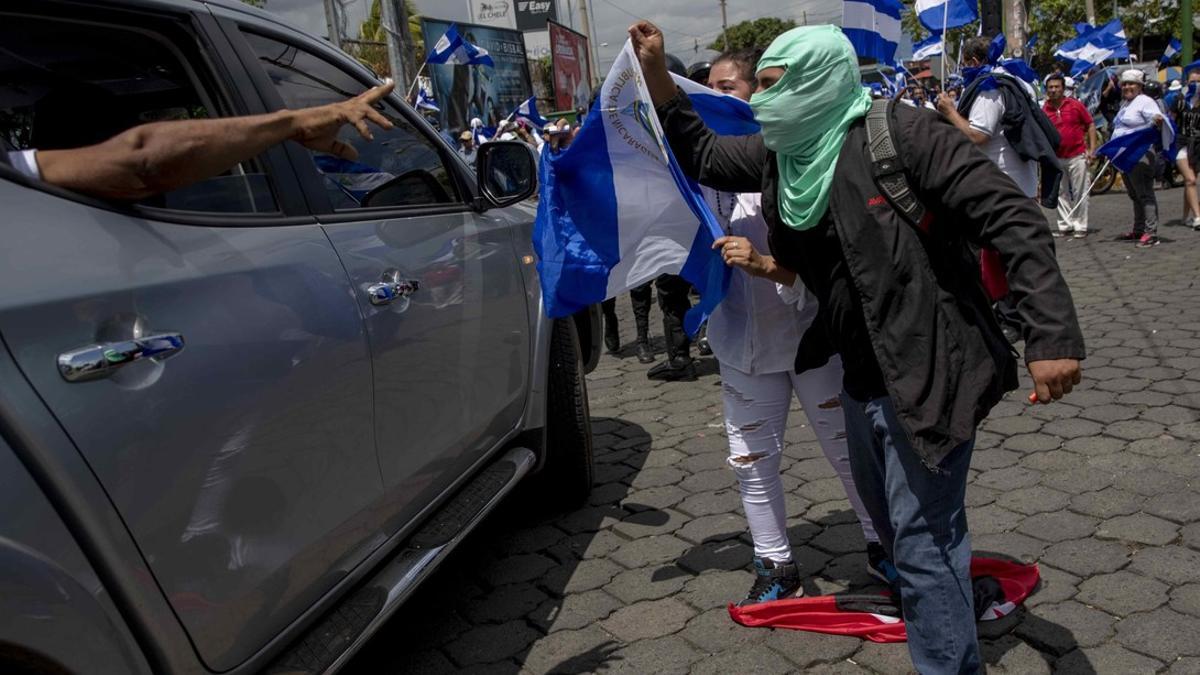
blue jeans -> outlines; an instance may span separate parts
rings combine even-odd
[[[980,672],[980,660],[970,575],[971,548],[964,499],[973,439],[954,449],[936,468],[927,467],[910,444],[889,397],[862,403],[842,394],[853,479],[883,545],[900,573],[900,589],[911,660],[921,675]]]

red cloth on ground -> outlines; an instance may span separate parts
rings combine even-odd
[[[838,603],[848,597],[861,600],[870,596],[816,596],[772,601],[743,607],[730,604],[728,610],[733,621],[748,627],[764,626],[860,637],[871,641],[884,643],[901,642],[907,640],[903,619],[866,611],[848,611]],[[982,620],[992,620],[1011,613],[1035,588],[1039,579],[1038,567],[989,558],[972,558],[971,577],[991,576],[997,580],[1004,592],[1006,602],[992,605],[985,613]],[[881,604],[890,602],[888,595],[875,596]]]

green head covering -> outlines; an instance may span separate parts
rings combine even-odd
[[[750,103],[767,148],[776,152],[779,171],[779,208],[783,221],[792,228],[802,230],[815,226],[825,214],[837,160],[850,124],[870,110],[871,96],[861,83],[856,54],[850,42],[838,27],[822,25],[791,29],[775,39],[760,59],[757,68],[784,67],[787,71],[773,86],[752,96]]]

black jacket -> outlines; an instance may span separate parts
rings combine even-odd
[[[887,390],[916,451],[927,465],[936,465],[954,448],[973,436],[977,425],[1004,394],[1018,386],[1015,356],[996,323],[980,280],[978,263],[967,244],[999,250],[1017,307],[1026,323],[1026,360],[1084,358],[1085,350],[1070,292],[1058,268],[1049,227],[1037,206],[957,129],[929,110],[894,105],[893,129],[911,186],[935,219],[929,237],[918,232],[883,200],[873,178],[863,119],[852,126],[838,160],[829,208]],[[795,257],[795,231],[781,222],[777,202],[778,174],[775,154],[766,149],[760,136],[717,136],[706,127],[682,93],[657,109],[671,148],[685,173],[702,183],[725,191],[762,192],[763,213],[770,229],[771,253],[809,284]],[[811,365],[834,353],[833,345],[824,336],[826,320],[821,315],[805,336],[802,360]]]
[[[1037,161],[1041,169],[1039,190],[1042,205],[1047,208],[1057,208],[1058,196],[1062,167],[1056,152],[1061,140],[1057,129],[1041,109],[1036,106],[1020,82],[1008,75],[998,74],[990,78],[995,81],[1003,99],[1005,111],[1000,124],[1002,132],[1010,145],[1021,159]],[[980,93],[985,78],[980,77],[962,92],[957,108],[961,115],[969,115],[971,107]]]

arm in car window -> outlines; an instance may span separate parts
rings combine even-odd
[[[383,129],[390,129],[394,125],[372,106],[393,90],[394,82],[388,81],[346,101],[297,110],[284,110],[261,115],[213,119],[159,122],[137,126],[95,145],[71,149],[39,151],[35,157],[42,181],[67,189],[105,199],[133,201],[177,189],[220,174],[281,142],[293,140],[308,148],[350,160],[357,158],[355,147],[336,138],[342,127],[350,123],[366,141],[373,138],[368,121]]]

